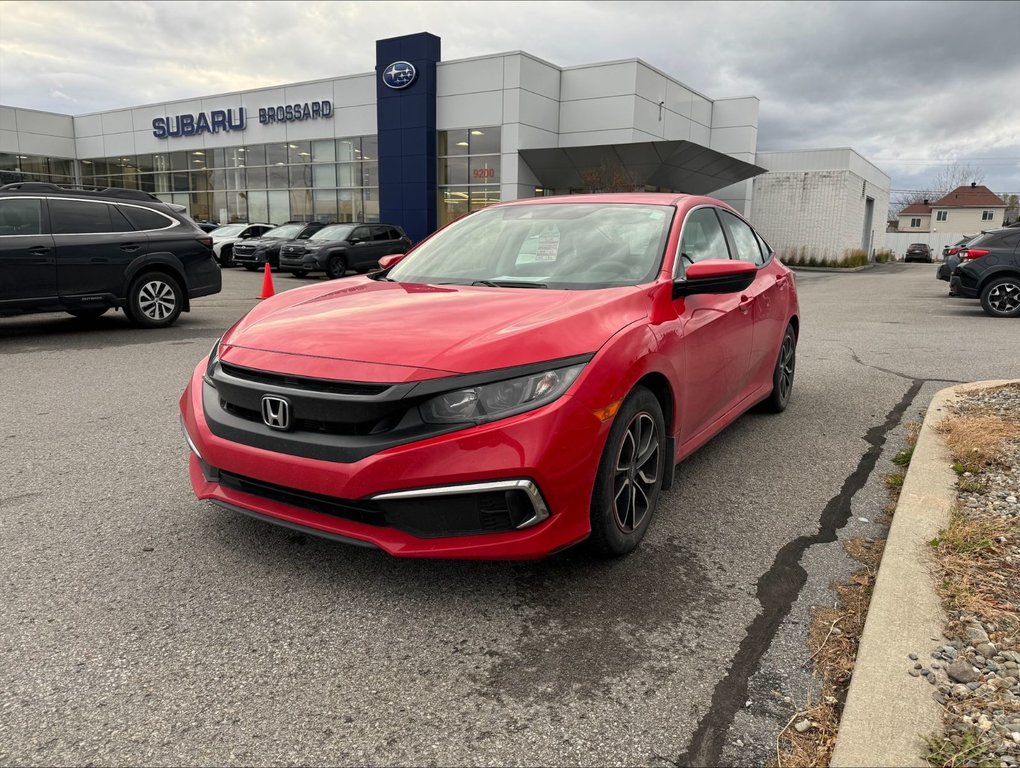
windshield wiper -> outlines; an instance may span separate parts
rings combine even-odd
[[[482,285],[490,287],[503,287],[526,288],[547,288],[547,284],[528,281],[504,281],[478,280],[471,283],[471,285]]]

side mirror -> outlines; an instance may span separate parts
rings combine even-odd
[[[707,259],[691,265],[686,269],[685,278],[673,281],[673,298],[698,294],[727,294],[744,290],[752,283],[757,272],[757,267],[751,263],[737,260],[721,259]]]
[[[385,270],[391,268],[397,264],[405,258],[406,254],[402,253],[395,253],[383,257],[378,260],[379,268]]]

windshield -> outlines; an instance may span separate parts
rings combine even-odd
[[[351,225],[332,225],[323,228],[314,234],[308,239],[313,240],[330,241],[335,240],[345,240],[354,227]]]
[[[306,225],[303,224],[290,224],[277,227],[265,233],[262,237],[266,238],[285,239],[295,239]]]
[[[644,283],[653,279],[660,269],[667,236],[675,209],[671,206],[627,204],[581,203],[552,203],[488,208],[470,215],[440,231],[387,273],[388,278],[399,282],[445,284],[478,284],[527,288],[538,287],[573,289],[591,289]]]
[[[222,238],[235,237],[241,234],[247,225],[243,224],[233,224],[218,227],[210,233],[215,238]]]

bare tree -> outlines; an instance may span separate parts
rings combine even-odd
[[[982,169],[966,164],[957,163],[943,167],[932,179],[928,189],[903,192],[894,194],[890,202],[890,212],[891,218],[896,218],[903,209],[910,205],[927,201],[931,204],[958,187],[975,183],[980,184],[984,181],[985,173]]]
[[[590,168],[580,173],[586,192],[592,193],[603,192],[631,192],[635,190],[636,185],[635,181],[625,168],[619,165],[609,165],[604,163],[599,166]]]
[[[1006,205],[1006,209],[1004,213],[1004,224],[1008,224],[1016,222],[1020,217],[1020,197],[1015,194],[1005,194],[1000,197]]]

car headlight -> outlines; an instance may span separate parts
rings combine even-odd
[[[425,422],[435,424],[479,424],[507,417],[538,408],[551,402],[563,394],[577,378],[584,366],[579,364],[483,385],[447,392],[422,403],[419,407],[421,416]]]
[[[211,381],[215,366],[219,361],[219,349],[223,337],[222,336],[216,340],[209,354],[205,376],[207,382],[212,383]]]

